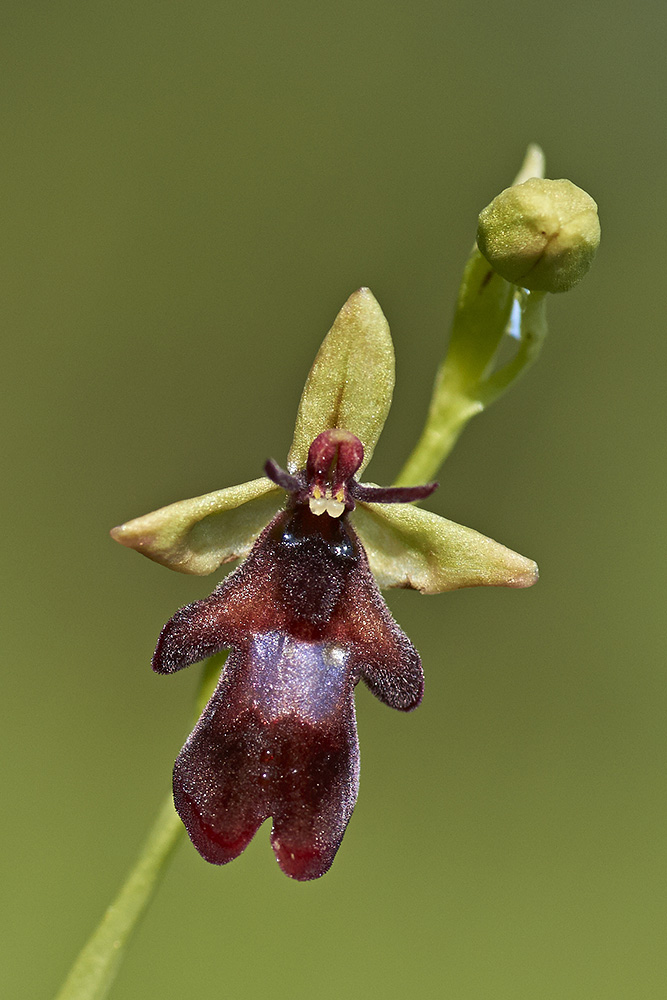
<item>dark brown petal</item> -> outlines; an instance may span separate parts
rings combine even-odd
[[[157,673],[169,674],[211,656],[230,644],[231,636],[227,603],[215,590],[208,598],[195,602],[180,609],[166,624],[161,631],[152,661],[152,667]]]
[[[409,487],[381,487],[361,484],[357,482],[352,482],[349,488],[350,496],[355,500],[368,503],[409,503],[429,497],[439,486],[438,482]]]
[[[350,575],[344,599],[346,614],[342,619],[336,634],[339,640],[350,647],[352,664],[359,672],[373,694],[390,707],[405,711],[412,710],[420,704],[423,695],[424,681],[420,657],[409,639],[394,620],[370,571],[364,550],[359,546],[361,556],[356,572]],[[353,529],[348,525],[347,530],[353,536]]]
[[[303,487],[304,483],[299,477],[290,475],[287,471],[283,469],[272,459],[268,459],[265,464],[264,469],[265,475],[274,483],[287,492],[294,494],[300,491]]]

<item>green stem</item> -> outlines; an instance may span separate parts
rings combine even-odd
[[[484,408],[481,404],[461,393],[448,395],[446,391],[434,395],[434,405],[419,440],[396,480],[397,486],[409,486],[433,480],[444,461],[451,451],[464,428],[472,417]]]
[[[107,910],[99,925],[79,955],[55,1000],[101,1000],[107,995],[117,973],[127,942],[153,897],[167,864],[184,832],[184,827],[174,808],[171,794],[163,804],[136,862],[116,898]],[[205,665],[196,701],[196,717],[198,718],[212,693],[227,655],[223,653],[210,658]]]
[[[101,922],[83,949],[71,970],[63,987],[57,995],[56,1000],[99,1000],[106,996],[116,975],[125,945],[152,898],[169,858],[185,829],[174,808],[171,793],[163,804],[138,858],[119,894],[107,910]]]
[[[546,292],[524,292],[521,298],[521,341],[516,354],[512,360],[480,383],[479,392],[480,408],[485,408],[502,395],[538,358],[547,334]]]
[[[470,419],[485,409],[509,388],[519,376],[537,360],[547,333],[546,308],[546,292],[516,291],[500,278],[487,281],[481,262],[481,256],[474,252],[469,261],[463,283],[449,349],[438,373],[425,426],[416,446],[396,480],[396,485],[408,486],[434,479]],[[512,360],[490,374],[485,373],[493,364],[507,320],[512,299],[516,293],[521,310],[519,346]]]

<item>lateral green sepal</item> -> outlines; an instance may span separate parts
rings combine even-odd
[[[382,588],[399,587],[410,588],[429,594],[475,586],[529,587],[536,582],[539,572],[535,563],[476,531],[419,508],[409,505],[387,505],[359,503],[349,517],[365,548],[373,574]]]
[[[267,478],[261,478],[232,487],[174,503],[112,529],[111,536],[117,541],[176,571],[190,574],[205,575],[214,571],[222,564],[246,555],[259,534],[283,504],[285,494]]]

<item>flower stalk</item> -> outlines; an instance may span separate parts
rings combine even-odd
[[[459,292],[447,353],[438,371],[425,426],[415,448],[396,480],[398,485],[407,486],[433,478],[451,451],[468,421],[484,409],[485,403],[479,396],[484,377],[496,354],[509,322],[515,293],[515,287],[495,273],[475,246],[466,264]]]
[[[78,956],[55,1000],[103,1000],[108,994],[118,971],[127,943],[151,901],[177,845],[185,836],[185,829],[174,807],[172,792],[162,804],[136,861],[118,894],[106,911],[100,923]],[[226,652],[210,658],[204,666],[196,703],[196,719],[210,697],[226,657]]]
[[[55,1000],[101,1000],[106,997],[115,977],[128,940],[155,893],[161,877],[174,850],[184,833],[184,828],[174,808],[171,792],[163,803],[137,860],[119,894],[107,910],[99,925],[81,952]]]
[[[397,485],[407,487],[433,478],[450,453],[468,422],[497,399],[537,360],[547,334],[546,293],[517,288],[495,273],[476,247],[468,260],[463,278],[448,351],[438,371],[425,426],[415,448],[396,480]],[[497,369],[494,364],[503,339],[510,336],[519,341],[512,359]]]

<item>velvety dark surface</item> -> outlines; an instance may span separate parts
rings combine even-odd
[[[239,856],[264,820],[273,816],[272,845],[284,873],[301,880],[317,878],[329,869],[354,807],[358,791],[359,757],[352,689],[362,676],[376,696],[392,707],[408,710],[420,704],[424,678],[417,652],[390,615],[368,567],[366,556],[347,519],[312,515],[307,504],[297,503],[275,517],[242,565],[206,599],[182,608],[163,628],[152,662],[157,673],[170,673],[228,647],[233,648],[216,691],[175,764],[174,799],[194,844],[205,859],[221,865]]]

